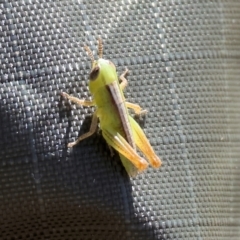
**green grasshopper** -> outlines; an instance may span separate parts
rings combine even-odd
[[[96,110],[93,114],[92,121],[89,132],[82,135],[75,141],[68,144],[68,147],[72,147],[84,139],[96,132],[98,125],[98,118],[100,123],[100,127],[104,138],[110,147],[114,148],[118,152],[123,165],[131,178],[148,167],[148,162],[137,154],[136,147],[140,149],[153,167],[157,168],[161,166],[161,161],[155,153],[143,131],[135,120],[128,114],[128,108],[133,109],[136,115],[137,114],[147,113],[139,105],[128,102],[124,99],[123,91],[127,85],[127,80],[125,77],[128,72],[128,69],[119,77],[120,81],[119,83],[115,65],[110,61],[102,58],[103,52],[103,46],[101,38],[98,39],[98,60],[95,60],[92,52],[89,47],[85,46],[84,47],[90,58],[92,63],[92,67],[89,77],[89,87],[93,100],[81,100],[64,92],[61,94],[72,102],[84,106],[95,106]]]

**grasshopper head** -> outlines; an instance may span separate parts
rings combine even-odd
[[[89,87],[90,91],[94,97],[94,94],[99,88],[104,87],[114,81],[117,81],[118,79],[115,66],[111,61],[103,59],[102,57],[103,53],[103,46],[101,38],[99,38],[98,43],[98,56],[99,56],[98,60],[95,60],[92,52],[89,47],[85,46],[85,50],[86,50],[91,60],[92,64],[91,73],[90,71],[89,80]]]

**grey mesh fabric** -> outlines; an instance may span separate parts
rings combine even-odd
[[[138,240],[161,239],[239,239],[240,195],[240,150],[240,97],[240,1],[209,1],[185,0],[163,1],[113,1],[103,0],[99,1],[63,0],[54,1],[42,0],[0,0],[1,32],[0,55],[0,239],[35,239],[95,239],[99,240],[114,239]],[[112,157],[100,131],[70,150],[66,144],[89,130],[93,108],[77,106],[61,98],[60,93],[64,91],[80,98],[89,99],[88,80],[90,61],[83,48],[84,42],[96,53],[98,36],[102,37],[104,45],[104,58],[113,60],[120,75],[126,67],[131,71],[128,77],[129,83],[125,95],[128,101],[139,104],[149,112],[138,119],[154,149],[164,164],[157,170],[150,167],[142,174],[133,179],[128,177],[121,163],[117,153]]]

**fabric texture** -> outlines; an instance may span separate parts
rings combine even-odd
[[[127,1],[35,0],[1,0],[0,5],[1,31],[0,56],[0,239],[95,239],[99,240],[114,239],[138,240],[163,239],[239,239],[240,211],[239,201],[240,179],[239,143],[240,137],[240,80],[240,1],[224,1],[177,0],[169,1]],[[84,42],[96,53],[98,36],[102,37],[104,45],[104,58],[109,59],[115,63],[119,74],[127,67],[130,71],[128,77],[129,83],[125,95],[128,101],[139,104],[149,112],[138,120],[163,164],[158,171],[150,167],[142,174],[133,179],[128,178],[117,154],[112,157],[100,131],[70,150],[66,144],[89,130],[93,109],[74,105],[60,97],[60,93],[64,91],[80,98],[89,99],[88,80],[90,61],[83,48]]]

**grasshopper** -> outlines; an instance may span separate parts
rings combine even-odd
[[[161,161],[155,153],[143,131],[135,120],[129,115],[128,108],[133,110],[137,115],[147,113],[139,105],[128,102],[124,99],[123,91],[128,83],[125,77],[128,73],[128,69],[118,78],[115,65],[109,60],[102,59],[103,53],[103,48],[102,39],[98,38],[98,60],[95,60],[92,52],[89,47],[85,45],[84,47],[91,60],[92,66],[89,77],[89,89],[92,96],[92,100],[83,100],[62,92],[62,96],[68,99],[73,103],[88,107],[91,106],[95,106],[96,110],[93,114],[92,120],[89,132],[82,135],[75,141],[68,144],[70,148],[74,146],[84,139],[95,133],[98,127],[98,118],[99,120],[99,126],[102,131],[102,134],[108,145],[118,152],[123,165],[130,177],[133,177],[144,170],[148,167],[148,162],[137,153],[136,148],[140,149],[153,167],[157,168],[161,166]]]

